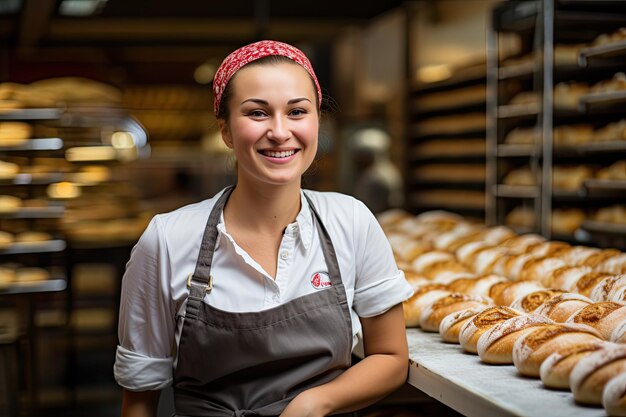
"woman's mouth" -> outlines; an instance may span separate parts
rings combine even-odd
[[[264,155],[265,156],[273,158],[287,158],[294,155],[297,151],[298,150],[293,149],[292,150],[278,151],[261,150],[260,153]]]

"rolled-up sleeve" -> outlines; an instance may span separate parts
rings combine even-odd
[[[382,314],[394,306],[408,299],[414,291],[405,279],[404,274],[397,266],[388,240],[374,215],[369,211],[365,205],[357,201],[354,210],[354,221],[356,268],[355,290],[353,308],[360,317],[371,317]]]
[[[157,390],[171,384],[173,376],[173,348],[175,336],[175,314],[169,282],[170,273],[167,258],[167,247],[159,231],[159,219],[157,215],[151,222],[133,249],[122,282],[118,331],[119,343],[117,348],[114,369],[114,376],[119,385],[133,391]]]

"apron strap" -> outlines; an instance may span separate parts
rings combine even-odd
[[[320,216],[309,196],[304,191],[304,195],[314,216],[314,222],[320,236],[320,240],[328,270],[328,272],[332,285],[335,286],[342,284],[340,269],[332,241],[328,232],[322,221]]]

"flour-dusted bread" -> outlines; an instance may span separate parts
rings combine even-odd
[[[546,288],[539,283],[532,281],[509,281],[495,284],[491,287],[489,296],[494,302],[494,304],[504,306],[510,306],[515,300],[532,292]]]
[[[608,381],[603,390],[602,397],[602,404],[608,416],[626,416],[626,373],[621,373]]]
[[[547,288],[547,289],[540,290],[532,292],[521,297],[514,301],[511,305],[512,308],[519,310],[525,313],[531,313],[533,312],[542,305],[549,300],[555,297],[564,293],[564,291],[555,289],[551,289]]]
[[[471,268],[476,274],[481,275],[488,274],[493,272],[495,266],[502,257],[506,256],[508,252],[506,248],[498,247],[492,247],[490,248],[485,248],[481,250],[477,251],[473,260],[472,259]]]
[[[464,324],[461,328],[459,334],[459,342],[464,351],[471,353],[477,353],[477,349],[478,341],[482,335],[492,327],[513,317],[522,315],[524,313],[505,306],[493,306],[485,309]]]
[[[545,286],[550,285],[549,280],[552,272],[562,267],[567,266],[565,262],[558,258],[539,258],[527,262],[520,271],[520,273],[517,279],[523,281],[528,280],[538,282]]]
[[[547,301],[535,311],[535,313],[546,317],[556,322],[562,323],[568,320],[572,314],[593,303],[591,299],[582,295],[574,293],[565,293],[556,296]]]
[[[525,234],[516,236],[502,242],[501,246],[509,249],[513,253],[519,254],[523,253],[528,252],[530,248],[546,241],[546,240],[543,236],[536,234],[528,233],[530,234]]]
[[[477,346],[477,352],[480,358],[484,363],[491,364],[513,364],[513,356],[512,358],[513,347],[517,339],[532,331],[537,327],[551,324],[554,322],[546,317],[535,314],[530,314],[510,318],[492,327],[480,336]]]
[[[575,290],[576,284],[581,277],[586,274],[592,272],[592,268],[587,266],[564,266],[553,271],[548,278],[546,287],[558,289],[569,292],[576,292]]]
[[[626,274],[626,253],[622,253],[611,257],[604,259],[600,262],[594,267],[596,271],[601,271],[612,274]]]
[[[542,363],[551,353],[563,351],[573,346],[589,342],[602,342],[602,337],[598,331],[586,325],[566,324],[551,324],[553,325],[540,326],[521,337],[514,343],[512,355],[514,364],[520,374],[526,376],[540,378],[540,367]]]
[[[590,294],[590,298],[595,301],[608,301],[611,299],[610,295],[620,291],[626,288],[626,275],[620,275],[612,275],[605,278],[600,281],[595,285]]]
[[[606,340],[610,340],[613,332],[626,321],[626,305],[619,303],[608,301],[603,302],[595,302],[583,308],[571,316],[567,321],[571,323],[580,323],[588,325],[598,330]]]
[[[594,271],[585,274],[579,278],[572,289],[573,291],[585,296],[588,297],[592,294],[591,293],[597,284],[604,279],[612,276],[612,274],[601,272]]]
[[[406,327],[419,327],[420,323],[420,317],[424,308],[428,305],[440,298],[447,296],[450,293],[443,284],[427,284],[415,290],[413,294],[410,298],[403,302],[403,307],[405,323]]]
[[[487,308],[488,308],[487,304],[477,307],[471,307],[450,314],[444,317],[439,326],[439,331],[442,341],[449,343],[459,343],[459,336],[461,328],[470,320],[476,316],[479,313]]]
[[[549,388],[569,390],[570,375],[575,365],[583,358],[593,352],[602,349],[606,342],[602,341],[593,340],[570,346],[567,348],[550,354],[542,363],[540,367],[540,377],[544,385]]]
[[[602,402],[602,396],[604,388],[609,381],[616,376],[626,373],[626,345],[607,343],[603,349],[593,352],[580,360],[573,369],[570,378],[570,387],[574,396],[575,401],[583,404],[600,405]]]
[[[490,298],[481,296],[472,296],[460,293],[452,293],[425,306],[420,317],[420,326],[424,331],[435,332],[439,331],[440,324],[444,317],[454,312],[473,307],[479,307],[491,305],[492,301]]]
[[[453,254],[445,251],[439,250],[434,250],[423,253],[419,255],[412,261],[411,266],[413,271],[420,274],[424,275],[424,271],[429,268],[433,265],[441,262],[452,261],[456,261],[456,260]]]
[[[498,283],[508,281],[505,277],[493,274],[483,276],[466,278],[460,278],[453,281],[448,284],[448,289],[453,292],[459,292],[471,295],[478,295],[488,297],[492,286]]]

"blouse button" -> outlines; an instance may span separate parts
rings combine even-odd
[[[280,253],[280,257],[282,260],[286,260],[289,256],[289,252],[285,251],[283,251]]]

